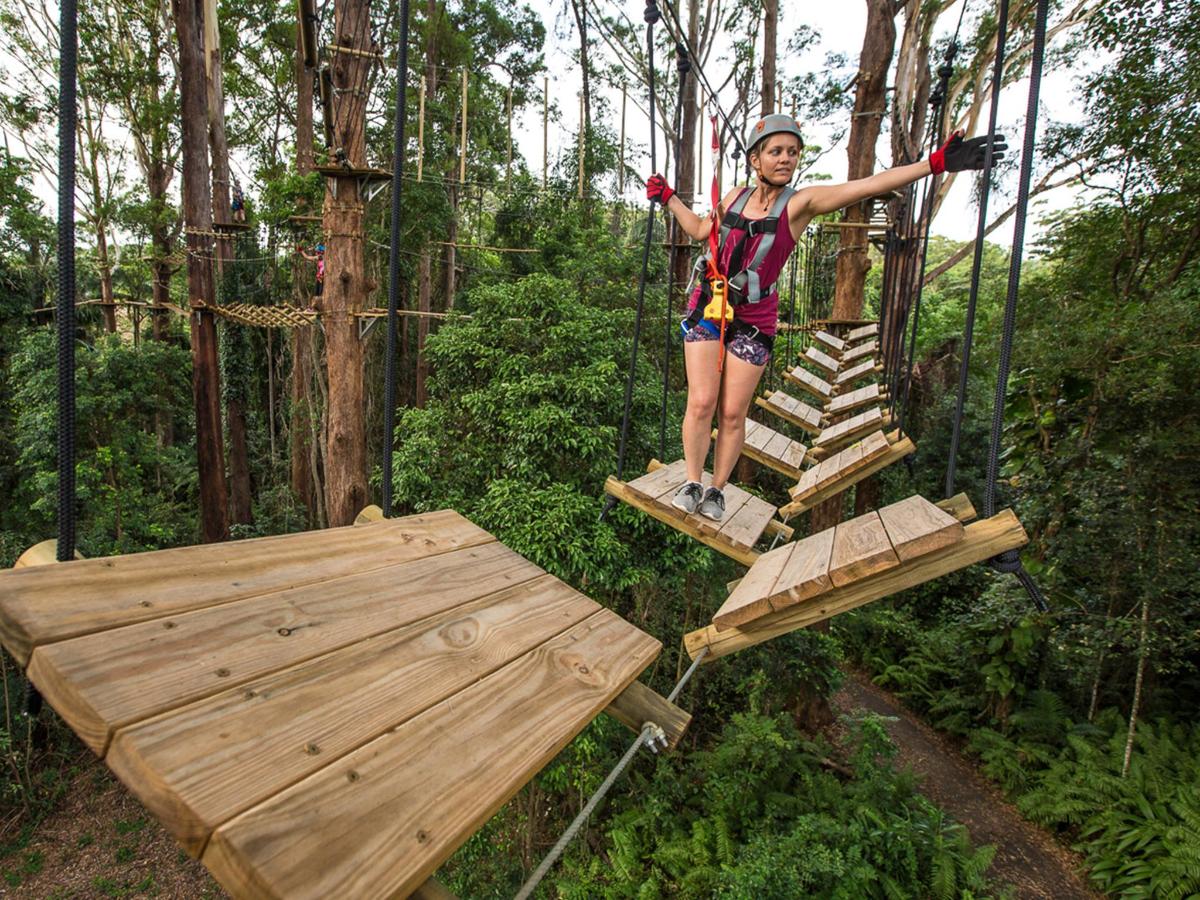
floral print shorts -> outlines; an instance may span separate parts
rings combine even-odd
[[[756,366],[765,366],[770,358],[771,354],[765,343],[757,336],[744,333],[740,333],[728,340],[726,350],[734,356],[743,361]],[[720,335],[714,333],[701,325],[696,325],[686,332],[683,337],[684,342],[695,342],[716,341],[720,339]]]

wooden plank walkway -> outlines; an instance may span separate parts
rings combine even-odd
[[[862,341],[873,337],[879,333],[879,323],[871,323],[851,330],[848,334],[846,339],[849,344],[856,344]]]
[[[0,572],[0,636],[48,701],[230,894],[240,897],[406,896],[417,889],[449,855],[631,683],[662,649],[659,642],[513,552],[457,513],[446,511],[338,529]]]
[[[801,361],[810,363],[824,372],[832,375],[837,373],[841,367],[841,363],[814,346],[809,346],[801,358]]]
[[[781,390],[776,390],[763,397],[755,397],[756,405],[780,417],[811,435],[819,435],[822,431],[822,421],[823,415],[821,411]]]
[[[789,518],[814,506],[871,476],[915,451],[915,444],[906,436],[901,436],[898,430],[886,435],[881,431],[876,431],[807,469],[794,487],[790,489],[792,500],[778,510],[782,517]]]
[[[815,341],[822,343],[827,348],[840,354],[847,346],[846,342],[822,330],[818,330],[813,336]]]
[[[874,375],[882,371],[882,367],[877,365],[873,359],[868,359],[841,372],[835,376],[834,387],[839,393],[848,389],[857,381]]]
[[[843,365],[848,366],[861,359],[869,357],[877,351],[878,346],[876,341],[869,341],[860,344],[844,352],[842,356],[842,361]]]
[[[743,455],[788,477],[799,479],[802,473],[807,450],[803,444],[754,420],[747,418],[745,424],[745,440],[742,451]],[[714,428],[712,435],[715,440],[718,436],[719,430]]]
[[[886,399],[886,394],[878,384],[871,384],[844,394],[831,398],[824,408],[827,415],[838,416],[850,413],[862,407],[877,404]]]
[[[818,400],[823,403],[827,402],[834,393],[834,386],[802,366],[798,365],[784,373],[784,379],[805,391]]]
[[[693,658],[703,645],[721,655],[836,614],[1024,544],[1028,538],[1010,510],[964,528],[961,520],[943,507],[957,510],[958,502],[934,504],[918,495],[840,524],[805,539],[764,553],[743,579],[736,584],[708,628],[685,635],[685,644]]]
[[[874,431],[886,427],[890,424],[890,417],[877,405],[823,429],[813,440],[813,451],[821,458],[851,444]]]
[[[674,494],[686,482],[686,465],[682,459],[666,465],[652,461],[648,474],[627,483],[610,476],[605,483],[605,491],[615,497],[746,565],[750,565],[760,556],[753,546],[764,536],[781,532],[786,540],[791,538],[793,530],[775,519],[776,507],[732,484],[725,485],[726,513],[722,522],[715,522],[697,514],[688,515],[671,504]],[[711,473],[705,472],[702,481],[706,486],[711,483]]]

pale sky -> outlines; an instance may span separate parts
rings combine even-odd
[[[867,8],[864,2],[781,3],[779,78],[783,78],[822,68],[827,53],[844,53],[853,66],[861,50]],[[579,70],[569,54],[577,44],[572,17],[560,15],[566,0],[527,0],[547,24],[546,60],[551,76],[551,97],[562,107],[564,123],[560,130],[551,124],[549,146],[551,165],[564,144],[570,144],[578,127]],[[1073,83],[1079,71],[1059,72],[1048,70],[1043,72],[1039,136],[1049,120],[1072,121],[1080,116]],[[934,233],[965,240],[974,236],[977,213],[971,199],[971,179],[959,177],[934,224]],[[1012,156],[1020,150],[1028,83],[1027,79],[1006,89],[1001,98],[1000,126],[1007,136]],[[540,172],[542,153],[542,126],[540,105],[514,126],[518,146],[534,172]],[[630,104],[626,126],[629,143],[627,153],[634,154],[635,144],[642,152],[629,158],[637,170],[648,169],[649,159],[646,149],[649,122]],[[1051,210],[1065,208],[1077,202],[1077,191],[1068,188],[1042,195],[1031,203],[1028,235],[1031,241],[1037,237],[1036,218]],[[800,59],[782,59],[787,39],[802,22],[821,34],[821,41]],[[812,172],[844,181],[847,171],[844,139],[820,160]],[[829,130],[810,125],[805,129],[807,142],[829,146]],[[705,68],[709,81],[718,84],[724,80],[723,64],[715,56]],[[608,92],[614,121],[610,125],[614,134],[619,130],[620,92]],[[989,239],[1003,244],[1011,241],[1011,224],[994,232]],[[943,17],[946,38],[955,25],[958,10],[957,6]],[[706,148],[702,184],[707,188],[711,178],[711,161]],[[643,196],[640,185],[627,183],[626,197],[632,200]],[[880,140],[879,158],[891,159],[886,133]],[[674,67],[673,56],[655,61],[660,68]],[[994,198],[991,209],[1004,208],[1012,201]],[[630,15],[641,25],[641,4],[629,4],[637,7]],[[1015,194],[1015,170],[1005,187]],[[723,188],[728,189],[730,174],[726,165]],[[682,17],[683,0],[672,0]],[[571,25],[564,36],[563,22]]]

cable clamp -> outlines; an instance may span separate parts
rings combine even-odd
[[[665,731],[656,723],[652,721],[648,721],[643,724],[641,731],[647,735],[645,739],[645,745],[656,755],[660,754],[668,749],[669,743]]]

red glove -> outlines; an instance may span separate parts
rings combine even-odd
[[[649,178],[646,184],[646,195],[649,200],[658,202],[665,208],[671,199],[675,195],[676,191],[668,185],[666,181],[662,175],[656,173]]]

